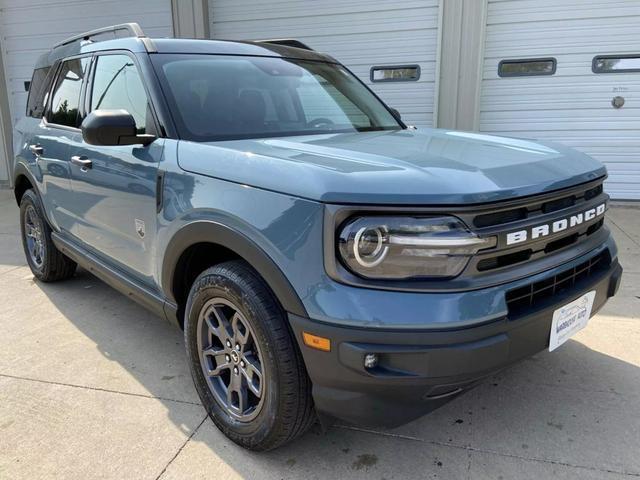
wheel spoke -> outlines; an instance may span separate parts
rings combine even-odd
[[[261,366],[257,359],[252,355],[248,355],[244,357],[245,367],[242,372],[247,382],[247,387],[253,392],[256,397],[260,398],[262,391],[262,375]]]
[[[234,394],[238,388],[236,386],[237,376],[232,373],[231,376],[230,382],[227,388],[226,394],[226,398],[228,407],[237,410],[234,404]]]
[[[219,376],[224,370],[228,370],[232,368],[232,363],[227,360],[227,356],[223,350],[217,350],[213,348],[209,348],[203,351],[203,355],[206,357],[212,357],[212,358],[216,366],[212,369],[208,368],[206,372],[208,376]]]
[[[206,314],[205,319],[210,332],[217,337],[224,346],[228,340],[231,341],[232,337],[230,325],[229,321],[222,310],[214,306],[211,308],[210,312]]]
[[[238,408],[241,413],[243,413],[247,410],[248,404],[248,394],[246,386],[244,381],[240,380],[239,383],[239,387],[237,391],[238,399]],[[242,377],[237,376],[240,378]]]
[[[247,389],[245,383],[240,375],[232,373],[230,383],[227,389],[227,402],[229,407],[240,414],[244,414],[248,404],[248,398]]]
[[[236,312],[232,318],[231,324],[233,332],[233,335],[235,342],[239,343],[243,349],[246,345],[250,336],[249,328],[247,328],[241,315]]]

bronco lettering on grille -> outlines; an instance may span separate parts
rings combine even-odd
[[[598,206],[577,214],[548,223],[542,224],[522,230],[511,232],[506,235],[506,244],[511,245],[523,242],[529,240],[534,240],[578,226],[584,222],[588,222],[604,214],[606,209],[606,203],[598,205]]]

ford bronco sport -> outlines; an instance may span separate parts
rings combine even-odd
[[[340,63],[295,41],[238,42],[147,38],[135,23],[88,32],[60,43],[37,61],[30,86],[26,116],[16,127],[15,197],[20,206],[22,236],[28,264],[36,278],[47,283],[71,277],[78,264],[184,330],[187,356],[197,391],[212,420],[234,442],[254,450],[272,449],[300,435],[318,418],[324,425],[333,420],[394,427],[431,411],[505,366],[565,341],[616,293],[621,275],[616,246],[603,220],[609,198],[603,190],[606,168],[590,157],[559,145],[446,130],[413,129]]]

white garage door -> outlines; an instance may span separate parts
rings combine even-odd
[[[14,122],[24,115],[27,95],[24,89],[24,82],[30,80],[35,62],[38,56],[50,49],[52,45],[68,37],[81,32],[115,24],[130,22],[138,22],[149,36],[167,37],[172,35],[171,0],[63,0],[54,1],[29,0],[0,0],[0,41],[7,80],[11,113]]]
[[[640,0],[489,0],[485,55],[481,98],[480,127],[481,131],[558,141],[592,155],[605,163],[610,171],[606,189],[616,199],[640,199],[640,59],[619,58],[626,55],[640,54]],[[549,59],[537,64],[504,64],[503,74],[549,73],[553,71],[551,58],[557,62],[556,73],[549,75],[499,77],[498,72],[500,60]],[[611,55],[615,58],[598,63],[603,69],[637,67],[639,71],[622,73],[593,73],[591,64],[597,55]],[[611,105],[615,96],[617,104],[624,103],[619,109]]]
[[[330,54],[343,63],[375,90],[387,104],[399,110],[406,123],[423,126],[431,126],[433,122],[435,71],[438,31],[438,0],[407,0],[402,2],[383,0],[332,0],[318,1],[288,0],[209,0],[210,29],[212,38],[225,39],[297,38],[314,49]],[[375,83],[370,82],[370,67],[376,66],[411,65],[420,65],[420,78],[416,81]]]

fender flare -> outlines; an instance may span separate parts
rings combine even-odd
[[[18,199],[16,194],[17,180],[19,176],[25,176],[31,184],[34,192],[40,204],[41,209],[49,226],[53,231],[57,231],[57,230],[49,217],[49,214],[45,208],[41,193],[38,187],[38,183],[30,169],[22,162],[17,162],[14,167],[12,181],[13,179],[13,189],[16,202],[19,205]]]
[[[25,176],[29,181],[33,187],[38,197],[40,198],[40,193],[37,187],[38,183],[35,179],[32,173],[25,164],[19,161],[15,165],[13,171],[13,178],[12,176],[14,196],[17,185],[17,179],[21,176]],[[16,197],[16,201],[18,200]]]
[[[161,284],[166,298],[171,302],[176,303],[173,292],[173,280],[176,267],[182,253],[191,246],[200,243],[213,243],[229,249],[249,263],[262,277],[266,281],[285,311],[306,317],[308,316],[305,307],[289,281],[274,261],[254,242],[245,235],[223,224],[214,221],[200,220],[188,224],[179,230],[170,241],[165,251],[161,272]]]

